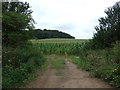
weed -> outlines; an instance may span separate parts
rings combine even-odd
[[[57,58],[59,57],[55,58],[56,59],[52,62],[52,66],[50,67],[58,69],[64,68],[65,61],[63,60],[65,59]]]
[[[35,77],[35,73],[34,75],[36,69],[41,67],[45,62],[45,58],[41,55],[40,51],[36,49],[38,47],[34,48],[33,46],[28,46],[30,47],[22,48],[18,48],[4,47],[3,50],[3,71],[2,76],[3,74],[2,83],[3,81],[2,85],[4,89],[5,88],[18,87],[22,85],[28,81],[34,78]]]

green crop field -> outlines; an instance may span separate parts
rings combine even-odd
[[[29,40],[35,45],[33,46],[39,48],[39,50],[40,50],[42,54],[62,54],[66,55],[77,54],[76,52],[79,52],[81,47],[84,43],[85,42],[89,40],[87,39],[43,39],[39,40]]]
[[[88,43],[85,43],[90,41],[87,39],[45,39],[37,40],[33,39],[35,40],[30,40],[31,43],[32,41],[33,46],[44,55],[52,55],[50,54],[63,55],[68,56],[69,59],[70,57],[73,63],[77,64],[77,66],[84,69],[88,71],[91,71],[91,76],[93,76],[104,79],[106,81],[110,84],[116,87],[119,87],[120,78],[119,73],[120,69],[119,66],[120,68],[118,61],[119,63],[119,57],[118,53],[120,53],[119,43],[114,46],[113,48],[101,50],[89,50],[84,46]],[[76,54],[78,57],[80,58],[76,58]],[[55,62],[55,66],[56,64],[58,62]],[[71,56],[72,55],[74,56]]]
[[[47,39],[33,40],[29,40],[32,41],[34,43],[78,43],[88,41],[88,39],[62,39],[56,38],[58,39],[53,38],[55,39]]]
[[[120,69],[119,63],[120,43],[115,44],[113,48],[101,50],[88,50],[85,46],[89,40],[87,39],[43,39],[37,40],[38,39],[33,39],[29,41],[33,43],[29,46],[26,46],[26,48],[19,48],[17,49],[8,47],[4,48],[3,56],[4,62],[3,64],[4,68],[3,76],[4,75],[3,83],[3,87],[13,87],[14,85],[18,86],[23,84],[30,80],[34,78],[34,73],[36,68],[38,68],[38,66],[44,70],[47,68],[49,60],[48,61],[46,60],[51,58],[53,54],[58,58],[54,58],[53,61],[51,60],[49,61],[53,63],[52,64],[52,68],[64,68],[64,61],[60,58],[56,56],[62,55],[64,57],[70,58],[71,61],[76,64],[78,68],[81,68],[87,71],[90,71],[92,76],[100,78],[106,81],[113,86],[118,87],[119,87],[120,77],[119,75]],[[56,73],[56,75],[62,74],[60,73]],[[20,74],[18,74],[18,72],[23,72]],[[11,62],[7,61],[8,58]],[[16,77],[14,80],[11,78]],[[54,59],[56,60],[58,61],[54,61]],[[18,82],[18,85],[17,84],[16,82]],[[44,58],[48,57],[47,58],[47,59]],[[16,69],[11,69],[14,68]],[[25,71],[20,71],[23,70]],[[20,75],[23,74],[22,76]],[[7,75],[6,73],[7,71]]]

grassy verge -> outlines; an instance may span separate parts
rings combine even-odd
[[[70,56],[70,60],[77,65],[78,68],[81,68],[87,70],[85,71],[90,71],[91,69],[90,65],[89,64],[89,63],[77,56]]]
[[[54,56],[54,58],[52,58],[51,63],[51,68],[60,69],[64,68],[65,62],[64,58],[63,58],[59,56]]]
[[[45,63],[45,58],[43,57],[38,49],[32,46],[27,46],[23,48],[18,47],[20,48],[3,47],[3,71],[2,76],[3,74],[2,83],[3,81],[2,86],[4,88],[9,88],[18,87],[31,80],[35,77],[35,73],[36,69],[43,67],[42,65]]]
[[[86,70],[86,71],[90,71],[91,72],[91,76],[97,77],[102,79],[109,83],[111,85],[115,87],[120,88],[120,56],[119,58],[120,52],[120,43],[117,44],[112,48],[101,50],[90,50],[86,52],[86,56],[82,55],[79,56],[81,57],[76,56],[72,56],[70,57],[73,63],[77,64],[77,66],[82,68]]]
[[[40,68],[41,74],[45,72],[47,69],[50,62],[46,59],[49,59],[45,57],[48,57],[46,55],[42,56],[45,58],[45,62]]]

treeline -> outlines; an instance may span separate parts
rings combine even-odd
[[[51,30],[43,29],[45,30],[38,29],[34,29],[36,30],[31,30],[30,32],[33,36],[34,37],[38,38],[36,39],[41,39],[54,38],[70,38],[74,39],[76,38],[66,33],[56,30]]]

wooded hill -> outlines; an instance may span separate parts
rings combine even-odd
[[[46,29],[42,30],[40,29],[37,29],[29,31],[32,33],[33,37],[37,37],[35,38],[40,39],[53,38],[70,38],[74,39],[76,38],[72,36],[64,32],[63,32],[56,30],[48,30]]]

